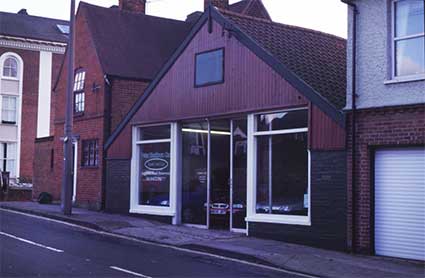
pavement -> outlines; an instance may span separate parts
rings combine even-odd
[[[74,207],[72,216],[63,216],[58,205],[43,205],[33,202],[0,202],[1,208],[28,213],[68,222],[98,230],[147,241],[194,250],[198,250],[233,258],[277,267],[283,269],[323,277],[419,277],[423,278],[425,274],[425,263],[421,262],[374,256],[367,256],[333,251],[270,240],[260,239],[226,231],[210,230],[181,226],[175,226],[137,217],[97,212]]]

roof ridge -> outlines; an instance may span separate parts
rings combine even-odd
[[[67,20],[54,18],[39,16],[35,15],[25,14],[14,13],[10,12],[0,11],[0,13],[12,15],[16,16],[25,17],[31,17],[35,18],[44,19],[55,21],[70,22]]]
[[[287,24],[270,20],[260,18],[234,12],[227,10],[221,9],[217,9],[221,12],[220,13],[247,19],[264,23],[272,25],[280,26],[289,28],[298,29],[298,30],[313,33],[324,36],[326,36],[346,42],[346,39],[333,34],[328,33],[321,31],[295,25]]]

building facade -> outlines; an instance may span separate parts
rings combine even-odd
[[[26,10],[22,10],[16,14],[0,12],[0,106],[1,110],[0,117],[0,171],[5,171],[10,173],[12,183],[32,183],[33,179],[34,142],[38,138],[49,136],[52,126],[51,109],[52,98],[51,94],[52,86],[58,74],[65,50],[68,31],[68,22],[60,20],[31,16],[27,14]]]
[[[348,114],[348,166],[349,224],[348,231],[353,250],[364,253],[421,260],[425,260],[425,148],[425,64],[424,1],[381,1],[350,1],[356,6],[358,13],[354,14],[352,7],[349,15],[347,102],[346,110]],[[356,36],[356,75],[352,76],[353,58],[353,37]],[[354,15],[357,20],[357,33],[353,33]],[[355,108],[353,113],[353,83],[355,87]]]
[[[345,104],[345,40],[334,36],[311,30],[272,22],[268,19],[261,19],[210,6],[198,20],[187,37],[160,71],[106,142],[106,189],[105,210],[111,212],[138,214],[168,222],[206,228],[226,229],[255,236],[342,250],[346,250],[346,185],[345,118],[341,110]]]

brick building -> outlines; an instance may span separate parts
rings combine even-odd
[[[73,200],[78,205],[100,210],[104,204],[104,155],[102,147],[109,136],[146,88],[159,70],[188,33],[199,16],[199,11],[189,15],[186,21],[180,21],[145,15],[146,1],[120,0],[117,6],[106,8],[96,6],[81,2],[78,9],[76,17],[75,69],[73,134],[78,138],[74,145],[74,189]],[[33,163],[38,170],[34,184],[34,197],[43,192],[50,192],[56,201],[60,198],[63,152],[63,138],[66,83],[66,72],[67,62],[62,65],[53,93],[55,100],[52,113],[54,120],[51,136],[37,141],[36,153],[39,159]],[[248,15],[261,17],[269,21],[270,17],[261,1],[245,0],[227,7]]]
[[[51,94],[52,86],[58,74],[65,50],[68,32],[68,22],[59,20],[28,15],[27,11],[23,9],[16,14],[12,13],[0,12],[0,106],[1,110],[0,117],[0,171],[9,171],[13,182],[31,183],[33,179],[33,164],[36,139],[48,136],[53,129],[53,119],[51,115],[51,104],[53,100]]]
[[[349,17],[347,109],[348,117],[348,201],[348,236],[352,250],[364,253],[421,260],[425,260],[425,91],[424,1],[350,1],[359,12],[354,14],[351,7]],[[357,32],[353,32],[354,16],[357,21]],[[353,53],[354,46],[356,51],[356,58],[354,64]],[[353,45],[353,37],[357,38],[357,44]],[[351,74],[354,65],[356,74]]]

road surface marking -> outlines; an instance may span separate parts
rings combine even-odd
[[[8,233],[0,232],[0,235],[2,235],[21,241],[30,244],[47,249],[51,251],[57,252],[61,253],[65,251],[58,249],[54,248],[41,244],[25,239],[9,234]]]
[[[130,274],[138,277],[149,278],[153,278],[150,276],[148,276],[138,273],[128,270],[114,266],[110,266],[110,268],[115,270]]]
[[[115,234],[110,232],[106,232],[93,229],[63,221],[49,218],[41,216],[31,214],[17,211],[5,208],[0,208],[0,211],[4,211],[17,214],[23,215],[29,217],[40,219],[46,221],[53,222],[88,231],[102,235],[122,239],[139,243],[167,248],[179,251],[193,254],[202,255],[215,258],[234,262],[247,265],[269,270],[283,273],[288,274],[296,275],[301,277],[312,278],[320,278],[316,275],[304,273],[272,266],[246,261],[239,259],[208,253],[202,251],[198,251],[181,247],[147,241],[123,235]]]

